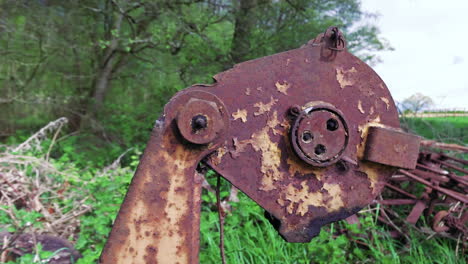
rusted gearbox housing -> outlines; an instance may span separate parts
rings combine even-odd
[[[194,85],[176,94],[165,107],[163,115],[157,122],[100,259],[100,263],[198,263],[201,180],[196,171],[199,161],[207,164],[265,209],[274,220],[282,237],[291,242],[307,242],[318,233],[322,225],[348,217],[372,202],[382,189],[386,181],[397,168],[414,168],[419,151],[419,138],[400,131],[397,111],[386,85],[370,67],[346,50],[344,38],[338,28],[332,27],[301,48],[242,63],[215,76],[216,83],[212,85]]]

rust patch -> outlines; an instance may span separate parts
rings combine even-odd
[[[286,81],[285,82],[284,80],[282,85],[279,81],[275,83],[275,85],[278,91],[279,92],[284,94],[287,95],[287,91],[291,86],[291,84]]]
[[[339,84],[342,89],[347,86],[351,86],[354,84],[354,80],[352,76],[354,72],[355,74],[357,71],[354,66],[350,69],[346,70],[342,68],[336,68],[336,78]]]
[[[271,107],[278,101],[278,99],[274,99],[271,95],[270,101],[267,103],[259,102],[254,104],[254,107],[257,107],[258,109],[255,113],[254,111],[254,116],[258,116],[263,114],[269,111],[270,111]]]
[[[247,120],[247,110],[245,109],[238,109],[237,111],[232,114],[232,118],[233,116],[234,120],[241,119],[241,120],[244,124]]]

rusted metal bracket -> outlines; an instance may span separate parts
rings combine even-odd
[[[397,168],[414,168],[419,144],[415,138],[399,131],[399,120],[391,95],[383,82],[371,68],[346,50],[344,36],[334,26],[301,48],[238,64],[234,68],[215,76],[216,83],[210,86],[196,85],[177,93],[165,107],[163,116],[157,123],[117,218],[101,257],[100,263],[198,263],[200,196],[201,185],[196,172],[197,164],[202,161],[219,173],[266,210],[283,238],[291,242],[307,242],[319,232],[321,226],[347,217],[371,203]],[[399,157],[387,158],[397,153]]]

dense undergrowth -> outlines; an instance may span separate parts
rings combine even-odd
[[[41,141],[39,145],[23,151],[14,152],[11,146],[2,146],[0,153],[0,174],[4,182],[2,186],[14,196],[15,191],[26,193],[21,204],[16,203],[0,205],[0,231],[50,233],[69,239],[84,256],[77,263],[96,263],[141,155],[141,148],[137,147],[127,150],[115,147],[115,152],[98,149],[82,152],[73,144],[73,140],[54,140],[50,137]],[[226,216],[225,229],[225,244],[227,263],[466,263],[466,257],[460,255],[462,251],[456,249],[457,245],[456,241],[434,237],[430,238],[410,226],[401,227],[408,233],[411,241],[391,239],[385,226],[381,226],[377,220],[378,207],[368,207],[360,212],[360,226],[350,225],[343,221],[337,222],[322,228],[320,235],[307,244],[286,243],[265,218],[263,210],[245,195],[239,192],[239,202],[229,202],[232,209]],[[201,240],[200,263],[220,263],[219,244],[219,226],[215,195],[203,189],[203,199],[201,219]],[[42,252],[38,246],[36,251],[19,259],[16,263],[37,263],[52,256],[53,252]],[[429,137],[424,126],[433,121],[429,119],[404,123],[416,132]],[[458,140],[466,143],[466,119],[461,121],[462,125],[453,122],[453,130]],[[221,188],[221,198],[229,197],[229,183],[223,180]],[[449,131],[447,124],[438,126],[431,124],[440,134]],[[216,175],[212,172],[206,176],[209,183],[214,186],[216,181]],[[18,137],[9,143],[22,142],[25,138]],[[10,190],[4,183],[9,180]],[[120,153],[125,151],[125,155],[118,157]],[[14,182],[19,177],[22,181]],[[434,120],[435,124],[441,120]],[[117,160],[113,164],[110,160]]]

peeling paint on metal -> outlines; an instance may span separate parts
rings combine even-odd
[[[341,209],[344,205],[341,196],[342,192],[341,188],[338,184],[324,183],[322,188],[317,191],[311,191],[306,181],[302,181],[299,187],[289,184],[283,192],[284,193],[284,197],[278,199],[276,202],[283,206],[287,204],[286,201],[290,201],[285,210],[290,214],[295,214],[303,216],[309,212],[309,206],[324,207],[326,211],[333,212]]]
[[[232,114],[232,118],[233,116],[234,120],[241,119],[241,120],[244,124],[247,120],[247,115],[248,113],[246,109],[238,109],[237,111]]]
[[[223,156],[227,153],[227,149],[224,145],[223,147],[218,148],[216,152],[216,155],[214,155],[210,157],[211,161],[214,165],[217,165],[221,163]]]
[[[389,110],[390,104],[390,102],[388,98],[384,97],[380,97],[380,101],[381,99],[386,105],[386,109]]]
[[[368,122],[358,126],[358,133],[360,134],[361,142],[361,143],[356,145],[356,152],[358,159],[362,159],[364,155],[365,145],[368,133],[369,127],[373,126],[382,127],[387,127],[379,122],[381,122],[380,117],[378,114],[377,116]]]
[[[350,69],[346,70],[342,68],[336,68],[336,78],[342,89],[347,86],[352,86],[354,83],[354,79],[352,78],[352,74],[357,72],[357,71],[354,66]]]
[[[363,114],[365,114],[365,112],[362,106],[362,103],[360,99],[358,102],[358,110]]]
[[[254,107],[257,107],[258,109],[255,113],[254,111],[254,116],[258,116],[263,114],[269,111],[270,111],[271,107],[278,101],[278,99],[274,99],[271,95],[270,101],[267,103],[259,102],[254,104]]]
[[[282,85],[279,81],[275,83],[275,85],[278,91],[279,92],[284,94],[287,95],[287,91],[291,86],[291,84],[286,81],[283,81]]]

